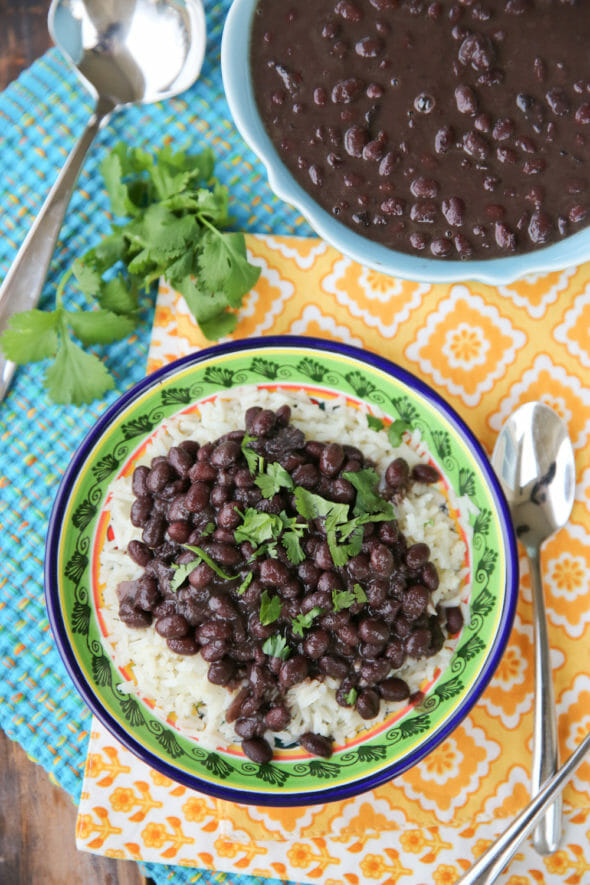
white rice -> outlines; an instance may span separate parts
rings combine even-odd
[[[100,557],[99,579],[103,595],[102,613],[112,656],[117,666],[130,676],[119,687],[149,701],[159,716],[175,724],[182,733],[198,738],[199,743],[210,748],[227,746],[236,742],[233,725],[225,722],[225,713],[235,693],[207,681],[208,664],[198,654],[186,657],[173,653],[153,626],[137,630],[127,628],[118,617],[117,585],[122,581],[136,579],[143,571],[125,552],[131,539],[141,537],[141,530],[132,526],[129,517],[133,497],[130,475],[113,481],[106,503],[114,538],[105,540]],[[133,465],[145,464],[188,437],[202,443],[215,440],[224,433],[243,426],[244,411],[254,404],[273,410],[286,403],[291,407],[291,421],[310,439],[345,442],[357,446],[382,474],[392,459],[402,455],[410,465],[427,460],[428,454],[417,431],[397,448],[392,447],[385,432],[372,430],[366,420],[367,409],[348,406],[343,398],[324,400],[324,411],[303,394],[287,390],[267,391],[245,386],[200,405],[197,411],[177,415],[163,422]],[[427,542],[440,577],[439,587],[433,595],[433,604],[460,605],[467,620],[468,609],[462,597],[467,593],[466,545],[449,510],[461,512],[460,527],[469,540],[468,501],[447,500],[437,487],[415,483],[397,509],[399,524],[409,542]],[[286,697],[292,718],[286,732],[265,735],[272,745],[275,737],[287,745],[307,730],[332,737],[338,746],[369,725],[354,709],[342,707],[335,700],[338,681],[327,677],[324,681],[310,679],[290,689]],[[408,660],[396,674],[406,681],[412,693],[432,679],[437,669],[445,669],[455,643],[448,639],[439,653],[423,661]],[[382,703],[381,716],[402,709],[405,703]],[[383,417],[379,411],[371,407],[372,414]]]

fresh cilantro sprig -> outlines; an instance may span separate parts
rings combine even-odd
[[[294,486],[293,480],[287,470],[281,466],[278,462],[271,462],[266,465],[264,472],[260,472],[256,477],[254,481],[260,490],[264,498],[270,499],[283,488],[292,490]]]
[[[291,623],[292,631],[297,636],[303,637],[304,633],[303,631],[309,629],[316,617],[320,616],[324,611],[320,606],[314,606],[311,610],[304,614],[300,613],[293,618]]]
[[[172,564],[172,568],[175,569],[170,585],[171,590],[175,592],[179,589],[190,574],[201,562],[205,562],[218,576],[225,580],[230,581],[236,580],[239,576],[232,576],[225,573],[210,555],[200,547],[186,544],[182,546],[187,550],[195,554],[195,559],[186,563],[178,564]]]
[[[332,590],[332,602],[335,613],[349,608],[356,603],[361,604],[367,602],[367,596],[361,584],[355,583],[352,590]]]
[[[285,660],[290,656],[290,649],[287,644],[286,640],[281,634],[276,634],[266,639],[262,647],[262,651],[269,656]]]
[[[262,625],[265,626],[275,622],[280,616],[282,604],[279,597],[275,595],[271,597],[266,589],[264,590],[261,596],[261,601],[259,614],[259,618]]]
[[[45,374],[45,385],[51,399],[58,403],[88,404],[114,387],[114,379],[100,357],[84,348],[108,345],[129,335],[139,322],[140,292],[148,293],[161,276],[183,295],[204,336],[213,341],[234,330],[243,297],[256,283],[261,271],[248,262],[243,234],[225,231],[230,223],[228,190],[213,177],[214,157],[210,148],[193,155],[167,146],[151,153],[119,143],[103,160],[101,168],[114,216],[123,220],[112,225],[111,232],[66,270],[57,288],[53,311],[30,310],[14,315],[0,340],[0,346],[7,359],[19,364],[48,359],[52,361]],[[65,287],[73,277],[91,309],[66,309],[64,303]]]

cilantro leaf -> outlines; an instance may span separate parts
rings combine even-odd
[[[392,446],[396,447],[400,445],[402,441],[404,432],[411,429],[409,424],[404,419],[396,419],[389,425],[387,433],[388,439]]]
[[[349,590],[337,591],[339,590],[332,590],[332,602],[335,613],[351,607],[355,601],[355,597],[353,592]]]
[[[281,602],[279,597],[277,596],[270,597],[266,589],[262,592],[259,617],[261,624],[265,626],[274,622],[279,618],[281,611]]]
[[[356,687],[352,687],[347,693],[344,697],[345,700],[348,705],[352,706],[355,704],[358,694]]]
[[[301,546],[299,533],[291,529],[284,532],[281,538],[281,542],[286,552],[290,562],[295,565],[302,563],[306,557],[304,552]]]
[[[242,439],[241,450],[246,460],[251,475],[255,474],[259,465],[260,456],[251,448],[249,444],[256,441],[257,437],[252,436],[246,433]]]
[[[281,488],[293,489],[293,481],[289,473],[277,462],[272,462],[267,464],[264,472],[259,474],[255,479],[255,483],[260,489],[264,498],[270,499],[275,494],[279,492]]]
[[[29,312],[21,321],[15,318],[0,340],[4,353],[14,362],[24,363],[49,358],[58,360],[46,373],[48,393],[57,402],[89,402],[115,386],[106,368],[98,369],[94,355],[82,360],[62,323],[62,305],[66,282],[72,277],[87,300],[94,299],[102,311],[127,317],[119,322],[95,310],[90,320],[81,312],[69,311],[65,319],[74,333],[84,344],[109,343],[130,333],[139,320],[138,293],[153,293],[153,284],[161,277],[183,294],[204,335],[213,341],[234,331],[243,297],[257,281],[261,270],[248,262],[244,234],[224,230],[230,223],[228,189],[213,177],[214,157],[209,148],[195,155],[173,150],[170,144],[151,153],[119,143],[103,158],[101,169],[114,216],[124,220],[111,226],[111,232],[79,258],[64,273],[56,291],[56,307],[47,320],[38,321],[37,312]],[[68,373],[86,367],[87,377],[72,379]]]
[[[366,417],[368,426],[370,429],[378,431],[384,429],[384,424],[383,420],[372,415],[367,413]]]
[[[285,661],[290,655],[290,650],[285,639],[282,635],[278,634],[267,638],[262,647],[262,651],[266,654],[272,657],[278,658]]]
[[[65,311],[65,316],[76,337],[85,345],[100,344],[107,344],[125,337],[130,334],[135,326],[135,321],[130,317],[119,315],[105,309],[100,309],[92,311]]]
[[[174,573],[170,582],[170,587],[171,591],[175,592],[179,589],[190,574],[201,561],[200,558],[196,560],[193,560],[187,563],[176,564],[172,562],[172,568],[174,569]]]
[[[358,516],[370,515],[372,518],[378,514],[385,514],[388,519],[393,519],[395,514],[391,502],[387,501],[378,494],[379,477],[372,468],[366,468],[355,472],[345,472],[342,476],[353,485],[357,493],[353,513]]]
[[[305,614],[301,613],[295,616],[292,620],[291,627],[294,634],[301,637],[304,635],[303,631],[310,628],[315,618],[323,614],[323,608],[316,606]]]
[[[138,304],[137,293],[137,288],[135,284],[126,282],[121,274],[105,283],[103,282],[100,289],[97,293],[97,300],[102,309],[121,315],[133,313],[137,308]]]
[[[241,306],[242,297],[253,288],[260,276],[260,269],[248,263],[244,238],[242,234],[234,233],[221,233],[213,227],[203,236],[202,251],[199,262],[199,277],[201,285],[213,291],[223,291],[230,306],[236,308]]]
[[[279,516],[275,514],[264,513],[253,508],[247,508],[244,514],[242,522],[234,531],[234,537],[237,543],[248,541],[255,546],[277,538],[282,530],[283,524]]]
[[[57,313],[34,309],[15,314],[10,318],[9,325],[3,333],[0,339],[0,343],[5,357],[15,363],[20,364],[37,361],[54,356],[58,348],[58,322],[59,318]]]
[[[55,361],[47,370],[45,376],[45,386],[55,403],[80,405],[102,397],[106,392],[114,387],[113,379],[100,359],[93,354],[86,352],[70,339],[67,334],[62,334]]]
[[[367,596],[365,590],[360,584],[356,583],[353,586],[353,592],[355,597],[355,601],[360,604],[367,602]]]
[[[246,576],[239,586],[236,591],[239,596],[243,595],[248,588],[253,579],[254,575],[253,572],[248,572]]]
[[[218,576],[225,580],[231,581],[235,580],[240,576],[236,575],[232,576],[225,573],[220,567],[214,559],[201,548],[197,546],[185,544],[184,548],[196,554],[196,558],[193,564],[193,569],[200,561],[204,561]]]

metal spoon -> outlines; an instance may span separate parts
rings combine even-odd
[[[549,644],[541,572],[540,549],[543,542],[568,522],[573,503],[575,490],[575,469],[574,456],[566,425],[551,408],[539,401],[523,404],[511,415],[499,434],[492,457],[492,463],[508,500],[516,533],[527,553],[530,565],[533,605],[535,652],[535,698],[531,795],[536,795],[544,784],[558,769],[557,727]],[[536,849],[543,855],[557,850],[561,836],[561,798],[558,797],[536,828],[533,839]]]
[[[150,103],[176,95],[191,86],[200,73],[206,46],[206,22],[201,0],[52,0],[48,17],[49,34],[96,100],[95,112],[68,157],[23,243],[0,289],[0,333],[4,330],[11,315],[16,312],[33,308],[38,302],[70,198],[85,156],[94,138],[115,110],[132,103]],[[4,397],[16,366],[0,354],[0,401]]]
[[[564,764],[533,799],[527,805],[508,828],[478,859],[455,885],[493,885],[502,871],[514,855],[522,842],[556,796],[558,796],[568,780],[590,749],[590,733],[587,733],[580,743]]]

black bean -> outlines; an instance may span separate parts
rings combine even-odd
[[[185,520],[176,520],[169,523],[168,528],[168,537],[175,542],[179,544],[183,544],[187,542],[192,531],[192,527],[191,523]]]
[[[129,542],[127,550],[130,557],[139,565],[145,567],[152,558],[152,553],[147,545],[141,541],[134,539]]]
[[[149,468],[143,464],[134,469],[132,480],[132,490],[135,496],[140,497],[144,497],[150,495],[146,485],[146,480],[149,473]]]
[[[358,624],[358,632],[361,639],[366,643],[377,644],[386,642],[390,636],[390,630],[385,622],[376,618],[365,618]]]
[[[203,645],[201,649],[201,655],[203,659],[209,663],[221,660],[228,652],[228,644],[226,640],[212,640]]]
[[[265,725],[269,730],[276,731],[281,731],[285,729],[290,722],[291,716],[285,705],[276,705],[269,709],[264,718]]]
[[[404,596],[402,602],[402,609],[405,615],[412,620],[416,620],[426,609],[429,599],[429,593],[426,587],[416,584],[409,587]]]
[[[266,764],[271,761],[273,753],[272,749],[268,742],[263,737],[252,737],[254,738],[242,740],[241,746],[244,753],[249,759],[258,764]]]
[[[148,521],[152,513],[153,505],[152,498],[148,496],[142,496],[135,499],[132,504],[130,514],[130,520],[133,526],[138,527],[143,527]]]
[[[134,597],[134,603],[136,607],[144,611],[153,611],[160,599],[160,594],[157,581],[149,575],[143,574],[136,582],[136,589]]]
[[[191,656],[197,654],[199,650],[199,645],[192,636],[185,636],[187,637],[175,638],[168,638],[166,641],[168,648],[174,653],[186,656]]]
[[[306,732],[300,736],[299,741],[301,746],[310,754],[324,758],[330,758],[333,750],[332,743],[330,739],[318,734],[310,732]]]
[[[450,606],[443,609],[446,617],[446,627],[449,634],[454,635],[462,629],[464,621],[463,615],[460,607],[456,606]]]
[[[431,631],[425,628],[420,628],[411,633],[406,642],[406,648],[408,655],[417,658],[425,656],[428,652],[431,640]]]
[[[390,549],[383,544],[378,544],[371,549],[370,558],[370,565],[375,574],[379,576],[388,577],[393,573],[395,567],[394,556]]]
[[[362,679],[366,685],[374,686],[385,678],[391,670],[391,663],[386,657],[380,657],[375,659],[362,661],[360,673]]]
[[[418,542],[411,545],[407,548],[405,560],[410,569],[418,569],[429,560],[430,554],[430,548],[425,542]]]
[[[161,491],[174,477],[174,472],[172,466],[165,460],[157,463],[150,469],[146,477],[145,482],[147,490],[153,494]]]
[[[148,547],[155,548],[162,544],[165,538],[166,528],[166,522],[162,515],[156,514],[148,519],[144,524],[142,535],[142,540]]]
[[[211,683],[224,686],[230,683],[235,673],[236,667],[235,663],[231,658],[226,656],[210,664],[207,675],[208,679]]]
[[[312,630],[307,634],[303,643],[303,651],[310,659],[317,659],[323,656],[330,646],[330,635],[326,630],[322,629]]]
[[[183,478],[188,476],[189,471],[194,462],[194,458],[187,449],[188,448],[179,446],[177,447],[172,447],[167,454],[171,465],[178,475]]]
[[[437,483],[441,478],[437,469],[432,465],[423,463],[419,463],[414,465],[411,472],[412,479],[418,482],[429,484]]]
[[[360,691],[356,700],[355,707],[360,716],[366,720],[374,718],[378,715],[380,706],[380,700],[379,696],[375,690],[371,688],[365,688]]]
[[[199,627],[196,632],[196,638],[202,645],[215,641],[229,640],[232,634],[231,627],[228,622],[216,620],[208,620]]]
[[[150,625],[152,621],[152,616],[150,612],[147,612],[135,607],[132,601],[128,599],[123,599],[119,606],[118,614],[122,622],[128,627],[135,629],[144,628]]]
[[[319,458],[318,466],[322,474],[331,477],[336,475],[342,466],[345,458],[344,452],[341,446],[337,443],[330,443],[323,448]]]
[[[431,592],[437,589],[439,585],[439,577],[437,569],[433,562],[430,561],[423,564],[420,569],[420,580]]]
[[[405,681],[397,677],[390,677],[380,682],[378,688],[381,695],[386,701],[402,701],[408,699],[410,694],[409,687]]]
[[[319,660],[319,670],[329,676],[342,679],[348,674],[349,666],[345,659],[336,655],[324,655]]]

